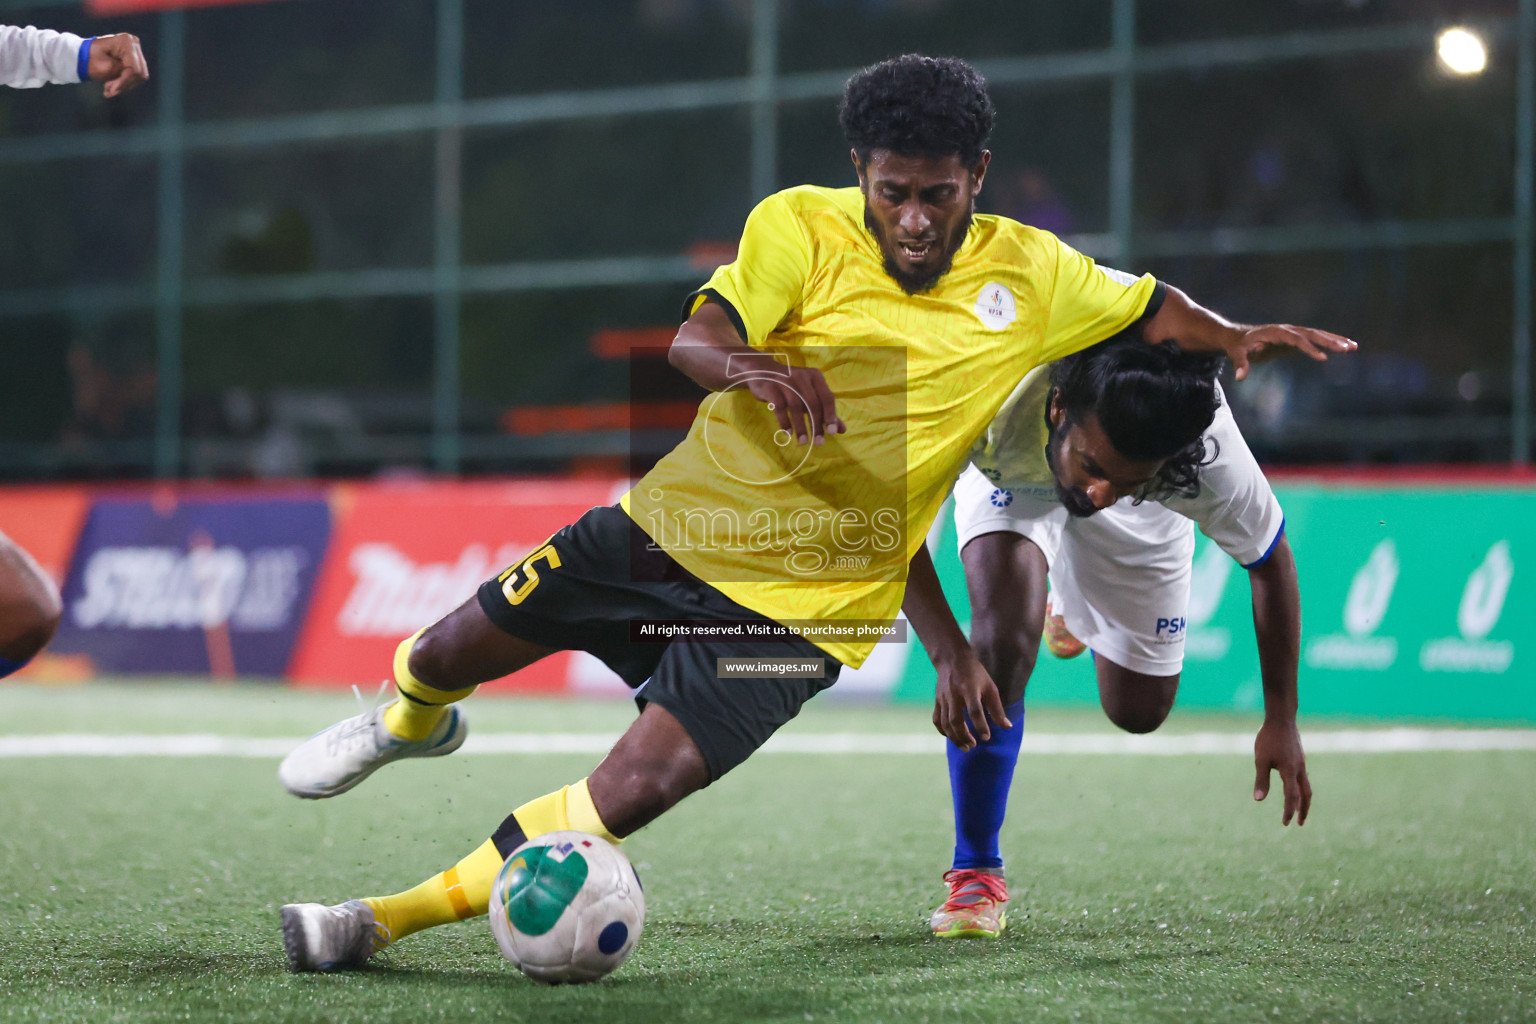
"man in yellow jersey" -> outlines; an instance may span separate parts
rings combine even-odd
[[[1028,370],[1137,324],[1145,338],[1231,355],[1241,375],[1251,354],[1278,344],[1299,347],[1318,358],[1354,347],[1348,340],[1306,328],[1234,326],[1152,279],[1117,279],[1048,233],[973,211],[991,158],[985,148],[996,115],[981,78],[963,61],[908,55],[860,71],[846,86],[841,116],[858,176],[858,189],[794,188],[765,199],[747,220],[737,258],[690,298],[669,358],[708,391],[686,439],[638,482],[619,507],[595,508],[485,585],[474,599],[401,644],[393,666],[399,700],[318,733],[285,759],[279,777],[294,794],[315,799],[344,792],[390,760],[452,752],[466,735],[458,702],[477,687],[564,648],[590,651],[636,688],[641,714],[589,777],[520,806],[469,856],[407,892],[332,905],[292,904],[281,910],[285,945],[295,970],[325,970],[361,964],[378,949],[416,930],[486,913],[492,881],[506,856],[529,837],[576,828],[617,842],[743,761],[846,665],[859,666],[901,607],[906,569],[981,433]]]

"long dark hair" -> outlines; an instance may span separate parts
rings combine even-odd
[[[1203,438],[1222,402],[1215,381],[1221,365],[1221,356],[1186,352],[1170,342],[1149,345],[1131,329],[1054,363],[1049,378],[1069,423],[1082,423],[1089,414],[1096,416],[1110,443],[1124,457],[1139,461],[1162,460],[1162,469],[1136,496],[1136,501],[1195,496],[1199,489],[1199,470],[1220,454],[1215,441]]]

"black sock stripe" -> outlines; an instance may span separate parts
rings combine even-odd
[[[512,852],[529,840],[514,812],[507,817],[491,837],[496,848],[504,859],[510,856]]]
[[[400,697],[415,704],[426,707],[442,707],[447,706],[442,704],[436,704],[421,699],[403,690],[399,690],[397,686]]]

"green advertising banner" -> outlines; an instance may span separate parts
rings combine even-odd
[[[1380,487],[1308,484],[1276,486],[1301,579],[1303,631],[1300,695],[1305,714],[1536,721],[1536,638],[1523,635],[1536,626],[1536,545],[1529,528],[1536,520],[1536,492],[1528,488],[1459,485],[1455,487]],[[1245,571],[1202,535],[1198,537],[1178,706],[1243,711],[1261,710],[1262,693]],[[1062,662],[1042,650],[1029,690],[1030,704],[1095,704],[1098,696],[1088,656]],[[946,594],[963,622],[971,614],[948,512],[936,559]],[[929,702],[935,677],[915,640],[895,695],[898,699]]]

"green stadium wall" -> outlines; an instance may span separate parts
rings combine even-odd
[[[1536,721],[1536,566],[1536,488],[1488,483],[1356,485],[1299,481],[1276,484],[1302,584],[1303,632],[1300,696],[1303,713],[1345,716],[1471,720]],[[1198,535],[1185,664],[1178,697],[1179,707],[1256,712],[1263,706],[1246,573],[1203,536]],[[1098,698],[1088,655],[1065,662],[1042,652],[1028,692],[1031,705],[1094,705]],[[963,623],[970,614],[951,516],[946,508],[935,555],[947,596]],[[894,692],[895,699],[925,703],[932,700],[935,673],[914,641]]]

